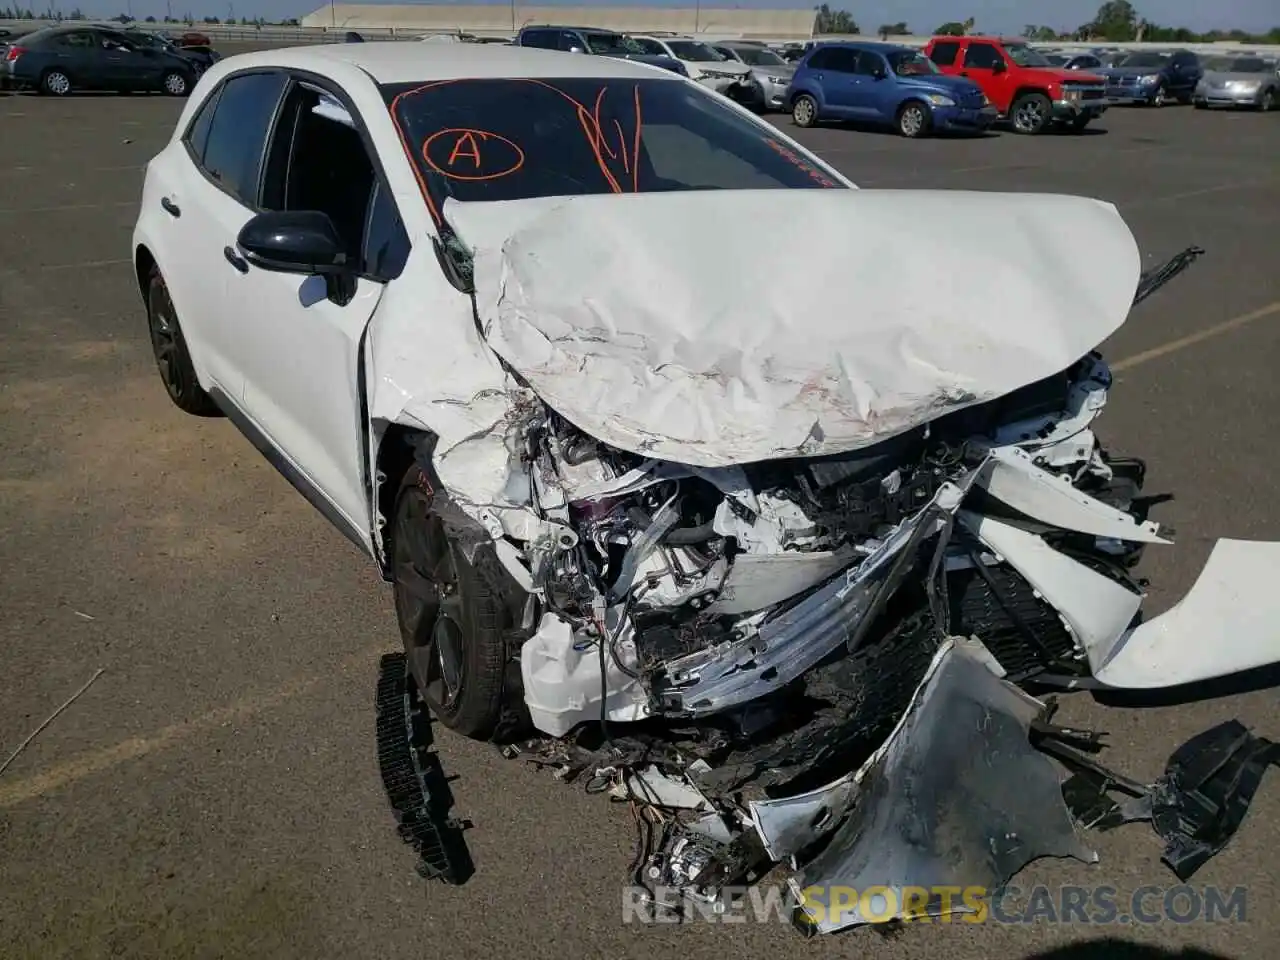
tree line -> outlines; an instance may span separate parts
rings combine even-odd
[[[1094,19],[1072,30],[1062,31],[1043,25],[1026,25],[1022,36],[1034,41],[1129,42],[1185,43],[1227,41],[1246,43],[1280,44],[1280,25],[1263,34],[1250,33],[1239,29],[1216,29],[1201,33],[1186,28],[1161,25],[1141,16],[1130,0],[1108,0],[1099,7]],[[833,9],[825,3],[817,7],[816,31],[821,34],[861,35],[862,31],[849,11]],[[932,31],[932,35],[962,36],[975,32],[975,19],[970,17],[962,21],[949,21],[938,26]],[[881,39],[911,35],[912,31],[905,22],[881,25],[875,32]]]

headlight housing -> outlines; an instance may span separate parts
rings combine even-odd
[[[1147,84],[1157,83],[1161,79],[1159,74],[1151,74],[1140,77],[1140,83]]]
[[[1229,81],[1226,88],[1241,92],[1252,92],[1257,90],[1261,86],[1261,81],[1254,80],[1250,81],[1239,80],[1239,81]]]
[[[777,76],[768,76],[767,79],[771,84],[787,86],[790,82],[790,78]]]
[[[951,98],[941,94],[932,93],[925,95],[924,99],[933,106],[938,107],[950,107],[955,106],[955,101]]]

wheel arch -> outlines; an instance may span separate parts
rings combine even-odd
[[[1048,89],[1042,85],[1032,84],[1025,84],[1016,88],[1009,102],[1011,112],[1014,104],[1023,97],[1032,94],[1037,94],[1045,97],[1052,102],[1052,97]]]
[[[149,277],[152,270],[158,267],[158,262],[155,257],[145,243],[138,243],[135,247],[133,260],[136,280],[140,294],[145,304],[148,294]]]

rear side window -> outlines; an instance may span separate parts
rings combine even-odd
[[[829,51],[830,56],[825,69],[837,72],[852,74],[857,72],[859,52],[846,48],[836,48]]]
[[[520,45],[538,48],[551,49],[557,49],[557,35],[551,31],[541,30],[528,30],[521,36]]]
[[[213,118],[221,92],[220,88],[212,93],[201,106],[184,139],[193,158],[198,163],[203,165],[205,151]]]
[[[226,81],[214,111],[203,156],[203,170],[229,193],[247,206],[256,207],[259,181],[269,129],[286,82],[286,77],[282,72],[239,75]]]
[[[830,56],[833,51],[829,49],[819,49],[810,56],[806,64],[808,68],[817,70],[829,68],[830,62]]]
[[[1002,61],[1000,54],[993,45],[984,43],[971,43],[966,52],[964,63],[965,67],[981,69],[990,69]]]
[[[934,44],[930,57],[934,63],[940,66],[950,66],[954,65],[960,47],[959,43],[951,41],[944,41]]]

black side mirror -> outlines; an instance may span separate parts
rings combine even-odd
[[[877,80],[884,80],[887,76],[887,72],[884,67],[880,66],[873,67],[872,74],[873,78]]]
[[[1006,64],[1002,61],[996,61],[991,68],[993,74],[999,74],[1005,72],[1007,68]]]
[[[330,217],[320,211],[267,211],[255,216],[241,229],[237,241],[238,248],[248,262],[261,269],[275,272],[330,276],[346,274],[351,272],[344,246]]]

